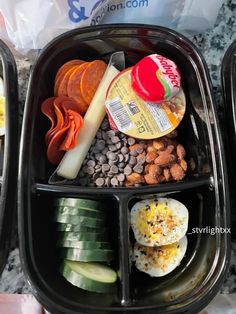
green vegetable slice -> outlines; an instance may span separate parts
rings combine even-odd
[[[80,216],[74,215],[68,215],[57,213],[56,213],[53,218],[54,221],[62,223],[66,223],[74,225],[87,227],[94,228],[105,227],[105,222],[103,219],[99,219],[91,217]]]
[[[113,258],[113,251],[108,249],[96,249],[86,250],[75,248],[64,248],[62,249],[61,250],[61,257],[69,260],[85,262],[107,262],[112,260]]]
[[[109,242],[91,241],[78,241],[62,240],[58,240],[57,245],[57,247],[78,248],[83,250],[99,249],[110,249],[111,247],[110,243]]]
[[[97,201],[84,199],[76,198],[60,198],[56,200],[54,204],[57,206],[68,206],[82,208],[94,210],[98,210],[102,209],[102,203],[101,203]]]
[[[89,291],[100,293],[107,293],[113,290],[115,286],[114,284],[117,279],[117,275],[115,271],[107,266],[101,264],[95,263],[89,263],[77,262],[66,260],[64,260],[60,268],[60,272],[65,278],[67,280],[72,284],[82,289]]]
[[[107,234],[105,233],[90,233],[72,232],[59,232],[59,234],[58,239],[64,241],[62,240],[71,241],[75,241],[73,242],[80,241],[100,241],[107,240]]]
[[[105,217],[105,213],[102,211],[95,210],[86,208],[80,208],[65,206],[57,206],[55,210],[55,215],[77,215],[81,216],[97,218],[102,219],[106,218]]]

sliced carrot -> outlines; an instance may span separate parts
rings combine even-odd
[[[70,76],[67,86],[67,92],[68,96],[76,100],[77,103],[79,108],[79,112],[83,115],[86,111],[88,107],[88,103],[86,103],[82,96],[80,87],[80,83],[82,76],[83,73],[89,65],[91,63],[81,64]]]
[[[100,60],[96,60],[94,61],[89,63],[82,75],[80,82],[80,87],[81,93],[83,98],[87,104],[90,104],[99,84],[103,76],[107,66],[106,63]]]

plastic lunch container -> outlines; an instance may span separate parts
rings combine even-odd
[[[5,135],[1,137],[0,162],[0,242],[0,273],[1,273],[5,265],[9,251],[13,227],[13,223],[16,222],[16,204],[17,184],[18,152],[18,105],[17,82],[17,74],[15,61],[13,56],[7,46],[0,40],[0,75],[4,82],[5,108]]]
[[[187,253],[180,266],[168,275],[160,278],[152,278],[140,273],[130,266],[129,241],[129,209],[139,199],[153,195],[170,195],[185,204],[190,213],[189,232],[195,227],[229,227],[229,200],[225,160],[210,79],[205,62],[193,44],[180,34],[165,28],[132,24],[99,26],[74,30],[60,36],[47,45],[41,53],[32,70],[29,84],[24,116],[20,152],[18,205],[19,209],[19,232],[22,268],[35,296],[44,307],[52,313],[111,313],[115,312],[126,313],[197,313],[213,298],[219,289],[227,269],[230,252],[230,239],[227,233],[189,235]],[[183,84],[187,99],[187,112],[178,130],[182,141],[187,150],[188,157],[193,157],[197,166],[193,173],[189,173],[184,181],[150,186],[131,188],[99,188],[68,185],[49,185],[47,181],[54,168],[47,163],[44,142],[44,135],[47,128],[46,121],[40,111],[40,105],[45,98],[52,96],[54,78],[58,68],[67,61],[75,58],[89,60],[100,58],[106,61],[114,51],[124,51],[128,68],[146,55],[153,53],[163,54],[176,62],[182,74]],[[117,250],[114,266],[118,271],[119,278],[115,293],[102,295],[85,291],[71,285],[58,272],[60,262],[56,248],[56,231],[51,221],[53,200],[62,197],[81,197],[104,201],[109,209],[112,230],[111,238]]]

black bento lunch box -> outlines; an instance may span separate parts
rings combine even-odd
[[[14,222],[16,225],[16,205],[17,183],[18,155],[18,105],[17,82],[17,72],[14,58],[8,47],[0,40],[0,75],[4,82],[5,110],[5,134],[1,136],[0,161],[0,241],[0,275],[7,260],[8,255],[11,243],[12,233],[14,226]]]
[[[127,24],[99,26],[73,30],[60,36],[47,45],[34,65],[30,78],[24,116],[20,152],[18,205],[19,209],[19,231],[22,268],[36,298],[50,313],[111,313],[115,312],[126,313],[197,313],[216,295],[224,278],[228,264],[230,252],[230,238],[227,233],[217,233],[213,235],[209,233],[191,233],[192,228],[218,227],[229,228],[229,200],[226,168],[222,143],[210,79],[206,65],[201,55],[191,42],[176,32],[160,27]],[[187,151],[188,158],[193,158],[196,164],[196,169],[188,174],[182,182],[175,182],[157,185],[131,188],[105,188],[83,187],[72,185],[48,185],[48,179],[54,169],[47,161],[44,138],[48,125],[40,110],[40,106],[43,100],[52,95],[54,78],[57,70],[66,61],[77,58],[86,60],[101,59],[107,62],[112,53],[118,51],[125,51],[126,67],[135,63],[147,54],[160,53],[176,62],[182,74],[183,87],[187,97],[187,112],[178,130],[181,140]],[[104,201],[109,211],[109,223],[112,228],[112,237],[116,251],[116,259],[114,265],[119,275],[117,290],[110,294],[102,295],[85,291],[71,285],[58,272],[60,261],[56,248],[56,232],[51,220],[54,200],[59,197],[80,197]],[[170,274],[160,278],[152,278],[135,270],[130,261],[129,211],[135,201],[155,195],[161,196],[166,195],[181,201],[188,208],[190,216],[187,254],[179,266]]]

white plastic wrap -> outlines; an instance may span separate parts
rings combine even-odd
[[[200,33],[213,26],[220,8],[224,0],[118,0],[15,0],[0,0],[0,37],[9,41],[14,45],[16,50],[25,53],[32,49],[40,49],[53,38],[64,32],[74,28],[107,23],[141,23],[165,26],[183,32],[189,32]]]

